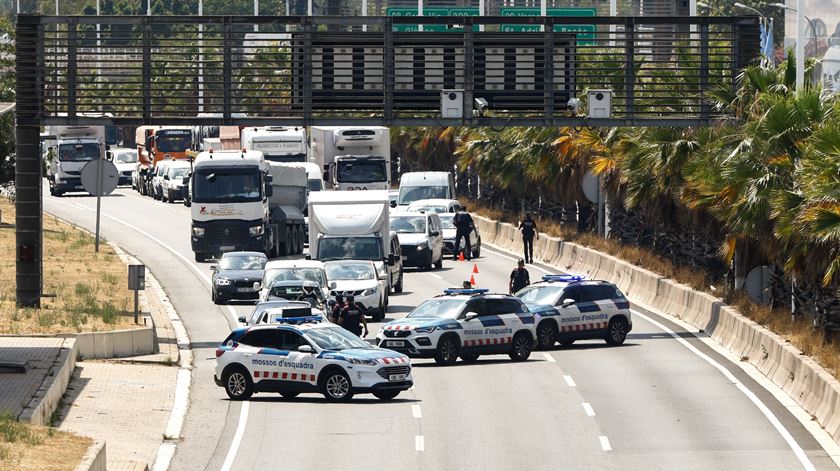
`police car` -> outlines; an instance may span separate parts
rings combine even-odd
[[[345,329],[324,321],[320,316],[276,318],[277,323],[256,325],[234,330],[216,351],[216,364],[214,378],[216,385],[223,388],[232,400],[248,400],[255,392],[277,392],[288,399],[302,393],[321,393],[330,401],[348,401],[356,393],[371,393],[381,400],[390,400],[413,385],[410,360],[407,356],[390,350],[373,347]]]
[[[390,322],[382,326],[377,336],[377,344],[381,347],[392,349],[412,357],[433,357],[438,364],[451,365],[460,357],[465,361],[473,361],[483,354],[508,354],[514,361],[526,361],[530,355],[536,336],[535,317],[519,298],[498,294],[487,294],[487,289],[447,289],[443,295],[427,300],[402,319]]]
[[[577,340],[590,339],[604,339],[609,345],[619,345],[624,342],[628,333],[632,328],[632,322],[629,303],[623,294],[614,284],[605,281],[587,280],[581,275],[545,275],[541,281],[530,285],[517,292],[516,296],[526,303],[531,311],[539,315],[538,344],[540,348],[551,348],[558,340],[562,346],[569,346]]]

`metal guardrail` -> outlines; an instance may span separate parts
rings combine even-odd
[[[758,19],[754,17],[240,17],[183,17],[175,16],[101,17],[19,16],[17,26],[18,62],[35,65],[18,69],[19,80],[29,85],[18,98],[18,118],[41,124],[192,124],[330,124],[345,123],[397,125],[703,125],[725,117],[711,108],[707,96],[714,87],[732,87],[736,73],[758,55]],[[586,89],[613,89],[612,118],[598,119],[570,115],[566,105],[571,97],[582,97]],[[440,118],[440,90],[464,89],[464,119]],[[473,98],[484,98],[490,106],[485,116],[472,116]],[[114,118],[94,118],[89,115],[110,113]]]

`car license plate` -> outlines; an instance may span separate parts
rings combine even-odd
[[[408,375],[404,374],[392,374],[390,375],[389,376],[389,381],[405,381]]]
[[[235,246],[220,246],[219,249],[224,252],[229,251],[233,251],[235,248]]]
[[[252,292],[253,290],[253,288],[245,287],[239,287],[238,289],[237,287],[237,292],[243,293]]]
[[[385,346],[388,347],[403,347],[404,345],[404,341],[396,341],[390,340],[385,342]]]

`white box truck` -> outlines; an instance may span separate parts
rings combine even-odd
[[[47,151],[47,175],[50,193],[54,196],[62,196],[65,192],[84,191],[81,181],[81,170],[88,161],[106,157],[105,127],[101,126],[50,126],[47,133],[56,137],[56,145]]]
[[[310,128],[311,148],[311,160],[324,170],[324,180],[327,187],[336,190],[388,190],[390,183],[390,138],[389,129],[384,127],[361,127],[315,126]]]
[[[456,199],[454,177],[451,172],[446,172],[438,171],[436,172],[413,172],[405,173],[401,176],[400,181],[399,195],[397,201],[398,206],[406,206],[417,200],[432,199],[445,199],[449,200]]]
[[[307,137],[305,127],[277,127],[246,127],[241,132],[241,142],[244,149],[261,151],[267,161],[278,162],[307,162]]]

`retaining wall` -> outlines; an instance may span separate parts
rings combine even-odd
[[[77,348],[75,339],[67,338],[63,342],[60,352],[51,366],[49,374],[45,377],[41,385],[29,402],[18,417],[18,421],[31,423],[37,425],[50,425],[50,420],[68,386],[76,364]]]
[[[79,465],[77,465],[74,471],[106,471],[106,443],[103,441],[95,441],[88,449]]]
[[[676,317],[693,325],[745,361],[749,362],[788,394],[813,417],[840,444],[840,382],[811,359],[780,336],[752,321],[710,294],[698,291],[609,255],[572,243],[542,235],[535,245],[535,258],[542,262],[559,267],[563,270],[613,282],[624,292],[631,301],[641,306]],[[522,254],[522,238],[514,226],[473,215],[483,242]]]

